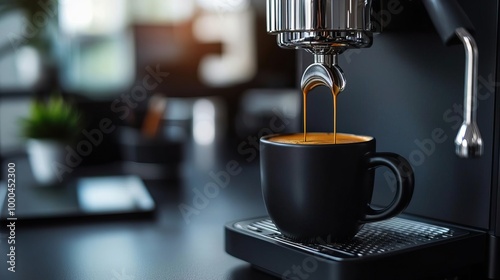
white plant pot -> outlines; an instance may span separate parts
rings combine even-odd
[[[60,183],[60,177],[57,173],[56,163],[64,164],[65,152],[65,146],[63,143],[52,140],[29,139],[27,142],[27,152],[32,171],[35,179],[40,186],[48,186]]]

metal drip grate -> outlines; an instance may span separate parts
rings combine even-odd
[[[282,235],[270,219],[255,220],[243,225],[239,225],[240,228],[245,228],[255,234],[266,237],[285,244],[315,252],[330,255],[337,255],[340,253],[356,257],[375,255],[413,247],[466,234],[467,233],[443,227],[397,217],[391,219],[379,222],[366,224],[350,242],[327,244],[326,242],[316,243],[300,243],[292,241]]]

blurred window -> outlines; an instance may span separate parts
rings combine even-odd
[[[60,70],[61,82],[66,90],[78,91],[97,98],[105,98],[118,92],[126,90],[131,86],[135,75],[133,35],[130,29],[129,9],[127,0],[60,0],[59,7],[60,51],[61,51]]]
[[[255,74],[257,66],[256,63],[256,52],[254,28],[254,17],[248,1],[235,1],[221,0],[217,1],[199,0],[197,2],[203,7],[203,11],[200,16],[195,19],[193,29],[195,38],[201,42],[210,43],[218,42],[222,44],[222,53],[218,55],[212,54],[208,54],[202,58],[198,71],[202,81],[211,86],[225,86],[249,81]]]
[[[141,47],[138,60],[140,64],[161,63],[174,69],[171,74],[189,79],[178,84],[187,84],[200,83],[205,86],[216,87],[228,87],[250,81],[255,76],[257,69],[255,26],[255,11],[249,0],[146,0],[144,1],[134,1],[131,9],[134,22],[143,28],[139,31],[141,37],[138,43]]]

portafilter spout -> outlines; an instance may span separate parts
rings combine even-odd
[[[338,93],[344,90],[346,84],[346,80],[342,69],[338,66],[337,61],[337,55],[335,54],[324,55],[320,54],[315,54],[314,57],[314,63],[313,63],[307,67],[302,76],[301,83],[301,88],[302,92],[308,92],[314,88],[318,86],[324,86],[330,89],[333,94],[338,95]]]
[[[337,54],[314,54],[314,63],[313,63],[307,67],[302,76],[301,83],[301,88],[304,100],[303,106],[304,120],[304,141],[306,141],[307,127],[307,95],[312,89],[318,86],[324,86],[328,88],[332,94],[333,98],[334,116],[334,122],[333,133],[335,141],[336,139],[336,101],[339,93],[344,90],[346,82],[343,71],[337,64]]]

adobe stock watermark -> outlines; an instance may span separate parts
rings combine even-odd
[[[226,163],[224,170],[215,171],[210,171],[208,175],[212,179],[202,187],[192,189],[192,198],[190,204],[184,203],[179,203],[178,208],[186,224],[190,223],[192,218],[201,214],[203,210],[209,206],[211,201],[217,198],[222,190],[229,186],[232,177],[239,175],[244,170],[239,161],[235,160],[231,160]],[[240,143],[237,148],[238,154],[245,157],[246,162],[250,163],[256,159],[259,151],[259,139],[263,136],[281,132],[285,130],[287,125],[292,122],[279,110],[275,108],[272,110],[275,114],[270,120],[268,126],[260,129],[257,135],[251,135],[245,140]]]
[[[245,156],[245,160],[249,163],[256,159],[260,148],[260,138],[264,136],[273,134],[283,132],[286,128],[291,122],[286,116],[285,114],[276,108],[272,109],[274,116],[270,120],[268,126],[260,129],[257,135],[252,135],[248,136],[246,140],[242,141],[237,147],[238,155]]]
[[[191,205],[184,203],[179,203],[178,208],[183,217],[184,220],[188,225],[191,221],[191,216],[200,214],[202,210],[206,209],[209,205],[211,200],[219,196],[221,189],[225,189],[229,184],[233,176],[237,176],[242,172],[242,168],[237,160],[230,160],[225,166],[225,170],[221,170],[216,172],[212,171],[208,173],[212,180],[204,185],[203,188],[193,188],[192,191],[193,195]]]
[[[33,38],[39,34],[43,28],[45,28],[49,23],[49,22],[57,17],[58,1],[54,0],[38,0],[37,4],[40,9],[31,16],[33,17],[24,20],[22,23],[22,30],[20,34],[18,33],[10,32],[8,35],[9,40],[11,45],[15,51],[21,46],[25,44],[28,40]]]
[[[393,18],[393,16],[401,14],[404,10],[404,6],[402,5],[400,0],[390,0],[387,4],[386,9],[382,9],[376,12],[373,12],[371,16],[372,20],[371,22],[372,26],[372,29],[378,30],[382,30],[389,25]],[[357,49],[350,49],[343,54],[342,56],[346,58],[347,63],[350,64],[352,61],[351,55],[356,55],[364,51],[358,47]]]
[[[319,267],[319,263],[317,258],[312,256],[308,256],[303,259],[301,263],[294,264],[290,266],[290,268],[283,272],[281,276],[281,280],[299,280],[308,279],[316,273]],[[330,234],[325,237],[318,236],[307,242],[303,245],[312,244],[319,246],[328,246],[333,244],[338,241]]]
[[[135,278],[133,275],[129,274],[126,273],[124,268],[122,268],[120,273],[116,270],[114,268],[111,272],[113,276],[110,280],[135,280]]]
[[[318,262],[316,258],[312,257],[307,257],[303,259],[303,261],[299,264],[297,264],[293,265],[281,275],[281,279],[284,280],[301,280],[308,279],[311,275],[317,271],[318,267]]]
[[[246,7],[250,4],[250,0],[215,0],[213,1],[212,2],[212,6],[220,17],[224,16],[225,13],[233,11],[236,11]]]
[[[56,174],[59,182],[62,182],[65,173],[70,173],[82,163],[83,159],[89,156],[93,151],[97,147],[103,142],[105,135],[112,133],[117,127],[110,118],[104,118],[99,121],[98,127],[90,130],[83,129],[81,132],[82,139],[73,146],[68,144],[65,148],[66,152],[65,158],[63,163],[59,162],[54,162],[51,167]],[[120,120],[124,120],[129,117],[133,109],[137,107],[139,103],[144,102],[147,98],[149,93],[155,89],[169,76],[169,72],[162,72],[159,65],[155,67],[147,66],[145,69],[148,74],[142,79],[141,83],[133,87],[130,92],[125,93],[111,103],[110,110],[117,115]]]
[[[409,153],[407,158],[412,167],[417,167],[423,165],[426,161],[428,159],[434,155],[438,147],[449,139],[450,135],[441,127],[436,127],[429,133],[429,137],[414,140],[415,148]],[[476,111],[479,107],[479,101],[486,101],[492,97],[497,87],[500,86],[500,82],[496,82],[494,75],[490,73],[488,77],[478,76],[478,82],[477,101],[473,110]],[[452,133],[455,133],[461,126],[463,122],[463,104],[454,103],[451,107],[444,111],[442,115],[442,119],[451,129]],[[393,173],[389,171],[385,171],[383,175],[392,192],[396,192],[396,179]]]

